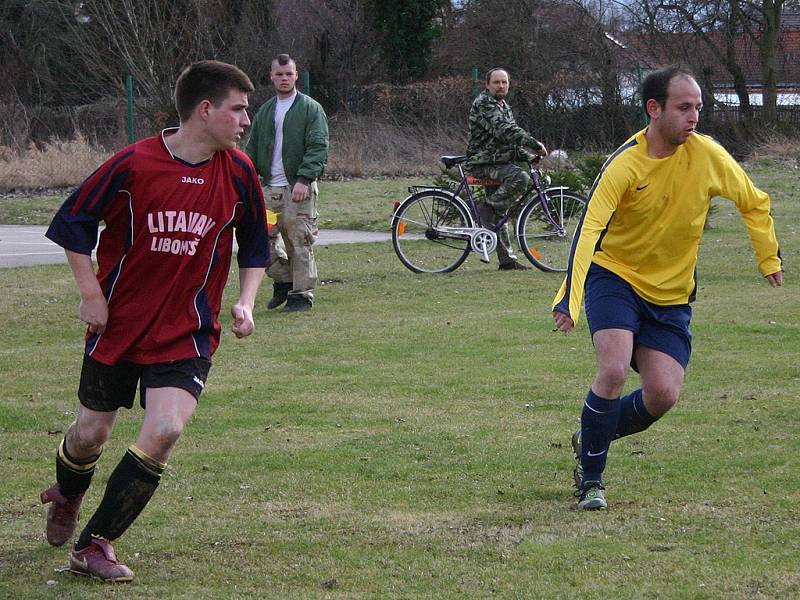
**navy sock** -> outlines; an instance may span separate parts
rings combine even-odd
[[[620,403],[621,406],[619,420],[614,439],[616,439],[637,433],[646,429],[656,421],[660,417],[654,417],[646,410],[643,399],[641,388],[621,398]]]
[[[617,428],[621,403],[619,399],[606,399],[598,396],[590,389],[584,404],[581,419],[582,451],[581,462],[584,472],[583,481],[600,481],[605,468],[608,450]]]

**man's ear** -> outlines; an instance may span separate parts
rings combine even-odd
[[[661,112],[661,106],[656,99],[650,98],[646,103],[645,107],[647,113],[651,120],[660,116]]]
[[[206,120],[213,105],[210,100],[202,100],[196,107],[194,113],[203,120]]]

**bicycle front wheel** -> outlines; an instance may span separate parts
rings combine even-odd
[[[465,228],[472,227],[472,217],[464,205],[447,192],[438,190],[426,190],[408,197],[397,209],[392,220],[392,240],[395,252],[404,266],[416,273],[441,273],[453,271],[464,262],[470,251],[470,243],[469,238],[455,232],[453,228]]]
[[[523,209],[520,215],[517,228],[518,243],[523,252],[533,265],[545,272],[565,272],[568,267],[572,242],[587,199],[575,192],[564,188],[554,188],[545,191],[547,210],[538,196],[534,197]]]

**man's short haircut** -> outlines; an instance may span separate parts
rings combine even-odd
[[[273,60],[271,64],[271,68],[276,64],[281,66],[285,66],[291,63],[295,66],[296,71],[296,61],[288,54],[283,53],[276,56]]]
[[[672,80],[677,77],[686,77],[694,80],[694,75],[687,70],[676,66],[671,66],[651,73],[645,78],[642,84],[642,93],[643,103],[646,108],[648,100],[653,99],[663,108],[665,109],[669,85]]]
[[[502,71],[506,73],[508,76],[508,70],[502,67],[493,67],[486,72],[485,79],[485,83],[488,85],[491,79],[493,73],[497,71]]]
[[[251,94],[254,90],[254,86],[248,76],[236,66],[215,60],[204,60],[193,63],[183,70],[176,83],[174,96],[176,108],[181,121],[187,121],[191,116],[195,108],[204,100],[208,100],[217,108],[228,96],[232,89]]]

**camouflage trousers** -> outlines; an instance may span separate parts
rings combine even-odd
[[[470,174],[476,177],[500,180],[501,186],[494,188],[486,187],[487,198],[480,208],[482,221],[487,225],[494,227],[508,208],[519,198],[529,185],[530,177],[523,169],[512,163],[490,165],[478,165],[470,168]],[[497,255],[500,264],[508,264],[517,260],[517,256],[514,254],[510,237],[508,222],[497,232],[498,236]]]
[[[266,274],[276,282],[293,283],[290,295],[300,295],[311,300],[318,280],[316,263],[312,247],[318,236],[316,201],[318,194],[317,182],[312,182],[309,187],[309,197],[301,202],[292,202],[292,188],[288,186],[277,187],[265,186],[263,190],[267,209],[278,214],[277,223],[269,232],[270,255],[271,261]]]

